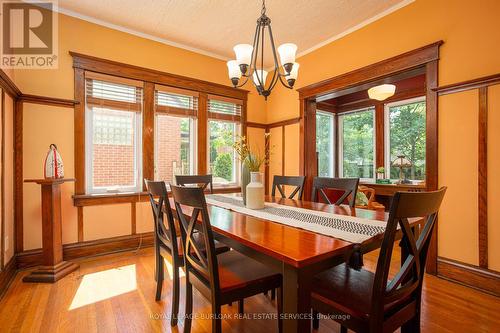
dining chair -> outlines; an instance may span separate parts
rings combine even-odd
[[[179,269],[184,266],[184,261],[182,247],[182,239],[178,235],[169,201],[165,182],[145,180],[146,185],[152,209],[154,222],[155,268],[157,284],[155,300],[159,301],[161,298],[162,287],[164,278],[164,258],[171,258],[172,266],[172,294],[171,317],[171,325],[175,326],[177,322],[179,303],[179,286],[180,282]],[[217,242],[216,247],[217,252],[229,251],[229,247],[221,243]],[[166,214],[166,226],[163,220]]]
[[[313,178],[313,186],[312,190],[311,201],[319,202],[319,195],[325,203],[330,204],[341,205],[350,195],[349,205],[352,209],[355,205],[357,191],[359,182],[359,178],[338,178],[318,177]],[[331,200],[328,196],[325,190],[340,190],[344,192],[335,202],[331,202]]]
[[[284,187],[286,185],[295,187],[294,189],[288,197],[289,199],[293,199],[295,195],[299,194],[298,195],[297,199],[300,200],[302,199],[304,184],[305,180],[305,176],[284,176],[276,175],[273,177],[272,196],[275,197],[277,188],[282,198],[286,198]]]
[[[319,326],[318,313],[334,315],[335,320],[341,323],[341,332],[347,332],[348,328],[356,332],[392,332],[401,327],[410,332],[420,332],[421,296],[426,260],[431,237],[434,230],[439,209],[447,188],[443,187],[437,191],[416,193],[412,192],[397,192],[394,196],[393,202],[383,239],[375,272],[362,269],[358,270],[351,268],[347,264],[342,264],[316,275],[312,284],[311,303],[314,312],[313,321],[313,326],[316,330]],[[395,238],[398,231],[398,225],[402,234],[402,264],[396,275],[389,281],[389,273]],[[417,240],[409,224],[409,218],[425,218]]]
[[[214,250],[214,238],[204,193],[201,188],[171,186],[171,188],[177,214],[181,227],[181,235],[183,239],[185,259],[186,291],[184,332],[190,332],[191,327],[193,300],[192,285],[196,288],[203,296],[211,302],[212,308],[212,332],[221,332],[221,306],[255,295],[274,288],[278,288],[278,318],[281,318],[282,304],[282,275],[270,268],[233,250],[218,254]],[[203,237],[194,237],[196,224],[201,228]],[[281,319],[278,319],[278,328],[281,333]],[[190,215],[188,220],[186,213]]]
[[[176,184],[180,186],[193,185],[201,185],[201,186],[205,191],[209,186],[209,190],[213,195],[213,178],[211,174],[207,174],[209,175],[175,175],[176,183]]]

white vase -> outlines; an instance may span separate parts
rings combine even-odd
[[[246,188],[246,207],[250,209],[260,209],[264,208],[264,193],[265,195],[263,180],[263,174],[259,172],[251,172],[250,174],[251,178],[250,182]]]

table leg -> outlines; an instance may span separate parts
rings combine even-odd
[[[308,274],[295,268],[285,264],[283,267],[283,313],[284,317],[283,324],[283,331],[286,333],[292,332],[309,333],[311,329],[310,281]]]

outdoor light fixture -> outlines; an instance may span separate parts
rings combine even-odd
[[[228,71],[229,77],[234,87],[241,87],[251,78],[259,94],[263,96],[267,99],[278,80],[287,88],[292,89],[294,85],[298,75],[299,64],[295,62],[297,47],[295,44],[287,43],[280,45],[277,50],[279,54],[280,62],[278,60],[271,27],[271,22],[270,18],[266,16],[265,0],[263,0],[262,6],[261,15],[257,22],[253,45],[245,44],[238,44],[233,48],[236,56],[236,60],[231,60],[227,62]],[[268,32],[274,61],[274,66],[272,70],[272,76],[269,71],[264,70],[264,40],[266,28]],[[267,77],[270,77],[270,82],[266,85]],[[239,83],[242,76],[245,78],[243,82]]]
[[[383,84],[381,85],[375,86],[369,89],[368,90],[368,94],[371,99],[373,99],[381,101],[386,99],[394,95],[395,94],[396,86],[392,84]]]

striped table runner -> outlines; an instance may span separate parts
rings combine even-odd
[[[206,195],[206,200],[208,204],[231,210],[240,213],[258,218],[267,220],[337,238],[354,243],[360,243],[376,235],[384,232],[386,223],[381,221],[373,220],[318,211],[265,202],[265,208],[258,210],[249,209],[244,206],[242,198],[231,195],[217,194]]]

